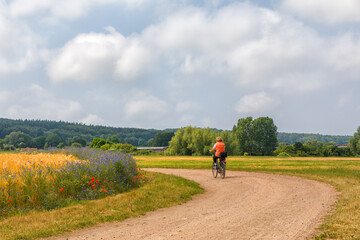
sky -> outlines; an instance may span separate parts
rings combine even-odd
[[[253,117],[271,117],[280,132],[301,133],[316,133],[332,135],[353,135],[360,124],[360,0],[255,0],[251,1],[217,0],[75,0],[0,0],[0,117],[14,119],[33,119],[75,122],[97,125],[159,129],[186,127],[206,127],[231,130],[240,118]]]

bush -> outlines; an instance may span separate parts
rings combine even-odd
[[[72,142],[71,147],[80,148],[82,147],[82,144],[78,143],[73,143]]]
[[[4,144],[3,149],[6,151],[11,151],[16,150],[16,149],[14,145]]]

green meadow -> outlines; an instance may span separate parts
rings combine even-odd
[[[228,157],[227,162],[227,170],[240,171],[261,172],[266,173],[291,175],[324,182],[334,186],[339,193],[337,202],[331,214],[325,217],[324,222],[320,229],[321,234],[314,236],[314,239],[360,239],[360,158],[322,158],[298,157],[288,158],[266,157]],[[137,156],[136,160],[139,166],[143,168],[178,168],[201,169],[210,169],[211,161],[211,157],[175,156],[177,157],[157,156]]]
[[[34,211],[27,214],[7,218],[0,221],[0,239],[35,239],[58,235],[74,230],[87,227],[106,222],[120,221],[130,217],[135,217],[143,215],[147,212],[189,201],[194,194],[198,194],[204,191],[197,183],[174,176],[142,171],[151,181],[140,188],[124,193],[102,199],[93,200],[76,203],[75,205],[50,211]],[[339,193],[337,202],[333,207],[333,211],[324,218],[324,222],[319,230],[319,234],[313,239],[360,239],[360,158],[297,158],[255,157],[228,157],[227,170],[238,171],[245,171],[292,175],[324,182],[334,186]],[[141,169],[152,168],[169,168],[204,169],[211,171],[211,157],[179,156],[174,157],[164,156],[136,156],[135,160]]]

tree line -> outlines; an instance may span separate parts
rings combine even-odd
[[[304,142],[296,141],[293,143],[280,142],[279,139],[285,139],[278,136],[277,128],[272,119],[267,117],[262,117],[255,119],[251,117],[238,119],[237,125],[234,125],[232,131],[219,131],[215,129],[190,127],[178,129],[174,136],[169,143],[169,147],[165,153],[169,155],[209,155],[209,151],[214,143],[216,136],[221,136],[226,144],[226,150],[229,155],[244,155],[269,156],[273,155],[282,157],[307,156],[318,156],[322,157],[335,156],[341,156],[343,157],[360,155],[360,126],[353,137],[347,136],[334,136],[344,146],[339,146],[339,144],[333,141],[322,142],[315,139],[333,140],[328,135],[310,134],[282,134],[283,137],[296,137],[293,139],[302,139]]]
[[[209,155],[209,151],[213,146],[216,136],[221,136],[226,145],[226,150],[229,155],[272,155],[278,143],[277,136],[277,128],[271,118],[267,117],[262,117],[255,119],[248,117],[247,118],[239,119],[237,125],[234,125],[232,131],[221,131],[208,128],[201,128],[191,127],[181,128],[176,131],[174,136],[169,143],[169,147],[165,153],[169,155]]]
[[[40,149],[50,147],[81,146],[89,146],[97,139],[102,139],[103,149],[121,149],[139,146],[170,146],[165,153],[169,155],[209,155],[208,151],[214,143],[216,136],[221,136],[226,144],[226,150],[231,155],[269,155],[292,156],[345,156],[360,155],[360,126],[353,137],[347,136],[334,136],[314,134],[278,133],[277,128],[272,119],[267,117],[262,117],[255,119],[248,117],[239,119],[231,131],[206,128],[186,127],[177,129],[157,130],[152,129],[118,128],[99,126],[88,126],[83,124],[37,120],[20,120],[0,119],[0,148],[7,150],[18,148],[32,147]],[[338,147],[339,142],[346,143],[349,147]],[[316,140],[320,138],[326,140],[338,140],[325,142]],[[87,129],[88,135],[84,135]],[[129,139],[136,139],[130,142]]]
[[[289,133],[279,132],[277,137],[279,142],[287,143],[289,144],[293,144],[297,142],[303,143],[311,141],[317,141],[325,143],[332,142],[334,142],[339,145],[344,144],[349,144],[349,140],[352,136],[346,136],[326,135],[317,134],[305,133]]]
[[[129,143],[135,146],[146,146],[151,143],[155,136],[159,132],[174,132],[174,129],[157,130],[153,129],[127,128],[123,128],[102,126],[87,125],[80,123],[73,123],[61,121],[35,120],[16,120],[0,118],[0,139],[4,139],[13,132],[20,132],[29,136],[34,140],[32,146],[36,145],[38,148],[43,148],[46,142],[50,146],[56,144],[49,140],[56,138],[58,141],[60,138],[64,145],[68,145],[74,137],[76,137],[86,141],[87,143],[91,142],[94,138],[99,138],[108,139],[114,135],[118,137],[122,143]],[[24,142],[27,146],[25,147],[30,147],[28,143],[29,138],[26,136]],[[45,137],[50,139],[44,141],[44,136]],[[45,143],[40,147],[43,142]]]
[[[360,125],[357,130],[354,134],[352,138],[350,138],[350,144],[351,150],[354,155],[356,155],[360,156]]]

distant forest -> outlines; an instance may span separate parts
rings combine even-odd
[[[347,136],[327,135],[316,134],[302,133],[288,133],[278,132],[278,133],[277,137],[279,142],[293,144],[297,142],[305,143],[306,142],[315,140],[318,141],[325,143],[331,142],[335,142],[338,145],[349,144],[349,141],[352,136]]]
[[[0,139],[4,139],[8,135],[13,132],[21,132],[30,135],[32,138],[45,137],[56,134],[62,139],[66,141],[75,137],[83,139],[88,143],[92,141],[95,138],[100,138],[107,139],[115,135],[119,138],[121,143],[129,143],[135,146],[146,146],[151,144],[156,134],[162,132],[176,132],[177,129],[167,129],[163,130],[132,128],[125,128],[101,126],[87,125],[80,123],[73,123],[61,121],[37,120],[16,120],[0,118]],[[293,144],[296,142],[304,143],[308,141],[315,140],[326,143],[329,142],[334,142],[337,144],[349,144],[349,140],[351,136],[338,136],[314,134],[296,133],[285,133],[279,132],[277,136],[279,142]]]
[[[0,118],[0,139],[4,139],[8,135],[13,132],[22,132],[29,135],[33,138],[44,136],[46,137],[55,134],[64,140],[70,139],[76,136],[87,141],[89,143],[95,138],[100,138],[107,139],[114,135],[118,137],[122,143],[129,143],[135,146],[147,146],[150,140],[153,139],[158,132],[173,132],[177,129],[158,130],[152,129],[128,128],[111,127],[101,126],[87,125],[80,123],[73,123],[61,121],[37,120],[15,120]]]

